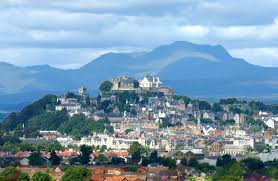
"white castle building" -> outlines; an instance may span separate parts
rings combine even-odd
[[[162,84],[162,83],[159,78],[160,77],[148,76],[150,75],[146,76],[142,79],[144,80],[139,81],[139,87],[144,88],[159,88]]]

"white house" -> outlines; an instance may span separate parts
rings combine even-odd
[[[275,121],[272,119],[267,119],[263,121],[265,122],[264,123],[270,128],[275,128]]]
[[[157,88],[161,86],[162,84],[162,83],[159,78],[160,77],[149,76],[145,76],[144,79],[139,82],[139,87],[144,88]]]
[[[64,109],[66,109],[66,110],[71,112],[75,112],[81,109],[81,104],[77,103],[63,103],[55,107],[56,112],[57,111],[60,111]]]
[[[206,126],[202,126],[202,130],[204,134],[204,135],[208,135],[213,131],[217,129],[209,125],[204,125]]]
[[[88,137],[85,137],[81,138],[79,145],[83,145],[83,144],[87,145],[102,146],[106,145],[105,146],[110,149],[121,150],[128,150],[131,144],[135,142],[137,142],[145,146],[146,144],[145,138],[143,137],[141,137],[137,139],[119,138],[115,138],[114,136],[110,136],[105,134],[99,134],[97,135],[92,136]]]

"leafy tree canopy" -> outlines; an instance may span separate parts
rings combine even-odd
[[[53,180],[49,174],[41,172],[36,172],[32,177],[31,181],[53,181]]]
[[[62,181],[76,181],[74,180],[83,181],[88,181],[90,180],[91,172],[88,168],[81,166],[75,166],[77,167],[72,167],[65,170],[65,174],[62,178]]]
[[[51,155],[49,159],[50,160],[52,165],[60,165],[61,161],[61,158],[57,155],[55,151],[53,150],[51,153]]]
[[[25,107],[18,113],[12,112],[3,122],[3,127],[7,130],[9,131],[14,129],[19,124],[26,124],[29,119],[40,114],[44,111],[46,110],[46,106],[49,105],[54,105],[56,104],[57,96],[49,94],[29,105]]]
[[[101,84],[99,88],[100,91],[103,92],[110,92],[112,88],[113,84],[111,81],[105,81],[102,83]]]
[[[130,147],[128,151],[131,156],[132,160],[135,162],[139,162],[139,159],[140,161],[142,155],[146,153],[146,151],[145,147],[144,147],[140,144],[138,142],[134,142]]]
[[[36,152],[32,152],[30,156],[28,157],[29,161],[29,164],[32,166],[40,166],[44,164],[44,159],[42,157],[40,152],[34,151]]]
[[[8,166],[10,167],[5,168],[0,174],[0,180],[3,181],[29,181],[30,179],[27,173],[22,172],[16,168],[14,167]]]

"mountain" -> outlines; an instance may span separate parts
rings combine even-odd
[[[169,86],[174,88],[177,93],[191,96],[206,97],[240,96],[251,97],[275,98],[278,93],[278,68],[272,68],[257,66],[248,63],[242,59],[232,57],[222,46],[218,45],[214,46],[210,45],[199,45],[183,41],[179,41],[171,44],[158,47],[149,52],[133,53],[107,53],[97,58],[89,63],[78,69],[64,70],[45,65],[25,67],[20,67],[5,63],[0,63],[0,71],[2,75],[0,78],[0,97],[10,94],[15,96],[19,94],[40,95],[47,92],[63,92],[67,90],[74,90],[84,83],[90,90],[96,90],[101,82],[120,75],[125,75],[137,78],[141,78],[146,74],[150,74],[160,76],[162,81]]]

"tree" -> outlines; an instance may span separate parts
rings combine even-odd
[[[2,127],[2,124],[0,122],[0,137],[4,136],[4,132],[5,133]]]
[[[171,158],[172,157],[168,157],[164,158],[161,158],[160,163],[161,164],[164,166],[169,167],[167,168],[172,169],[176,167],[176,160]]]
[[[154,163],[158,162],[158,155],[156,150],[155,150],[150,154],[149,161],[150,163]]]
[[[277,180],[278,178],[278,169],[274,167],[272,168],[268,168],[266,172],[269,177]]]
[[[37,172],[33,175],[31,180],[34,181],[53,181],[53,180],[49,174],[41,172]]]
[[[223,110],[223,109],[220,103],[214,103],[212,107],[212,111],[215,112],[222,112]]]
[[[186,158],[182,158],[180,162],[180,164],[184,165],[182,166],[187,166],[188,162],[187,164],[187,159]]]
[[[251,174],[252,172],[260,170],[265,168],[265,164],[262,161],[255,158],[248,158],[241,161],[241,162],[247,169]]]
[[[238,114],[242,113],[242,110],[240,108],[236,107],[230,107],[229,110],[230,111],[236,114]]]
[[[86,105],[89,106],[90,106],[91,102],[91,100],[89,96],[86,96],[85,101]]]
[[[276,103],[274,104],[272,104],[267,106],[269,111],[270,111],[274,114],[278,114],[278,104]]]
[[[51,155],[49,160],[50,160],[52,165],[60,165],[61,159],[56,153],[54,150],[53,150],[50,155]]]
[[[223,180],[224,181],[244,181],[243,176],[245,173],[244,167],[243,169],[240,164],[236,162],[230,162],[229,164],[224,167],[217,169],[216,173],[213,175],[212,180],[213,181]]]
[[[81,114],[77,114],[69,118],[69,120],[68,120],[62,124],[61,125],[58,129],[61,133],[65,133],[71,135],[73,135],[75,138],[80,139],[81,137],[89,135],[92,131],[97,132],[97,133],[104,132],[105,128],[108,126],[109,122],[108,120],[108,123],[103,121],[95,121],[95,120],[91,118],[87,118],[85,115]]]
[[[77,98],[77,95],[73,92],[67,92],[65,95],[66,98]]]
[[[107,146],[105,145],[103,145],[101,146],[99,151],[102,153],[106,151],[107,150]]]
[[[72,167],[65,170],[65,174],[62,178],[62,181],[88,181],[90,180],[91,172],[88,168],[81,166],[75,166],[77,167]]]
[[[111,162],[111,164],[116,165],[126,164],[125,163],[125,159],[120,157],[112,157]]]
[[[198,162],[196,158],[191,158],[188,162],[188,166],[191,167],[192,167],[194,168],[198,166]]]
[[[233,158],[228,154],[223,155],[222,157],[218,157],[217,159],[216,166],[221,167],[223,167],[229,164],[236,162],[236,160],[235,159],[231,159]]]
[[[19,123],[13,131],[13,135],[18,137],[22,137],[24,133],[23,130],[23,125],[20,124]]]
[[[35,116],[28,121],[28,129],[43,130],[57,130],[63,123],[68,121],[69,119],[69,117],[67,112],[64,108],[63,110],[54,112],[51,112],[45,111],[40,114],[36,116]],[[26,135],[26,130],[25,133]]]
[[[222,105],[230,105],[240,103],[240,101],[239,101],[235,98],[228,98],[226,99],[220,99],[219,103]]]
[[[210,119],[205,118],[201,118],[200,122],[206,124],[210,124],[214,122]]]
[[[14,167],[8,166],[10,167],[5,168],[0,174],[0,180],[3,181],[29,181],[30,179],[27,173],[22,172]]]
[[[11,113],[3,122],[3,128],[9,131],[13,130],[19,124],[25,124],[26,126],[27,121],[35,116],[36,116],[40,114],[46,110],[46,106],[49,105],[53,105],[57,104],[57,96],[49,94],[40,99],[25,107],[18,113]]]
[[[16,144],[9,142],[5,142],[1,148],[1,150],[7,152],[16,153],[18,150],[18,146],[17,148]]]
[[[202,101],[197,101],[198,105],[199,105],[199,109],[202,110],[211,110],[212,108],[210,104],[208,102],[201,100]]]
[[[90,146],[82,145],[80,148],[81,155],[79,155],[79,160],[81,164],[88,164],[90,160],[90,155],[92,152],[92,148]]]
[[[28,157],[29,161],[29,164],[32,166],[38,166],[43,165],[44,161],[44,160],[41,155],[40,152],[34,151],[36,152],[32,152],[30,156]]]
[[[208,173],[212,174],[215,169],[215,167],[211,165],[210,165],[207,163],[200,163],[202,164],[198,164],[197,169],[198,170],[201,172],[205,173],[209,174]]]
[[[160,122],[159,126],[160,128],[173,127],[174,125],[172,122],[166,119],[162,119]]]
[[[137,142],[133,142],[128,151],[131,156],[132,160],[135,162],[139,162],[141,158],[142,154],[146,153],[146,149],[140,144]]]
[[[267,109],[267,107],[263,102],[259,101],[250,101],[249,104],[248,104],[251,109],[255,111],[266,111]]]
[[[101,84],[99,88],[100,91],[103,92],[110,92],[112,88],[113,85],[111,81],[105,81],[102,83]]]
[[[125,132],[125,134],[127,134],[135,130],[131,129],[126,129]]]
[[[240,164],[236,162],[235,162],[230,165],[232,166],[229,166],[228,171],[229,174],[235,176],[243,176],[244,174],[244,168],[242,168]]]
[[[19,177],[19,181],[30,181],[30,178],[28,174],[24,172],[21,172],[20,176]],[[0,180],[1,180],[1,179],[0,178]]]
[[[148,158],[144,157],[142,157],[142,160],[141,165],[144,166],[148,166],[146,165],[150,164],[150,162]]]
[[[102,163],[106,161],[107,161],[107,159],[104,154],[99,154],[96,160],[97,160],[98,163]]]

